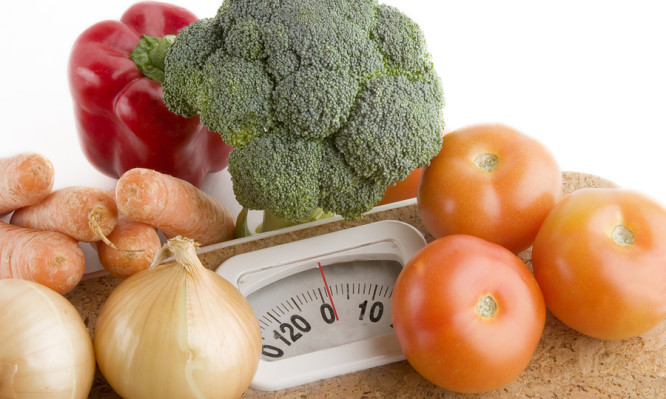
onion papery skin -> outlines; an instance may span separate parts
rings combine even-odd
[[[88,331],[76,308],[62,295],[51,289],[31,281],[16,279],[0,279],[0,398],[31,399],[87,398],[92,386],[95,370],[95,359],[92,340]]]
[[[261,351],[261,337],[258,321],[247,300],[225,279],[200,265],[193,267],[173,262],[152,267],[127,278],[112,292],[99,313],[94,339],[96,354],[100,370],[116,393],[125,398],[239,398],[248,387],[256,371]]]

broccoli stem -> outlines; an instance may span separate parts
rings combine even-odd
[[[268,210],[263,210],[263,218],[261,226],[259,228],[261,232],[271,231],[304,223],[325,219],[333,216],[334,214],[329,212],[325,212],[322,208],[315,207],[309,215],[304,218],[294,221],[286,220],[274,215],[273,213]]]
[[[239,238],[246,237],[252,235],[252,233],[249,227],[247,222],[248,210],[247,208],[243,207],[236,219],[235,234],[235,238]]]
[[[257,227],[256,232],[259,233],[277,230],[288,227],[309,222],[325,219],[334,216],[334,213],[324,211],[320,208],[314,208],[310,215],[302,219],[295,221],[290,221],[276,216],[271,212],[267,210],[263,211],[262,223]],[[237,218],[236,225],[235,238],[240,238],[252,235],[252,233],[247,223],[248,209],[243,207]]]
[[[163,37],[156,37],[143,35],[135,48],[130,55],[130,59],[134,61],[140,71],[147,77],[161,83],[164,81],[165,60],[167,52],[175,40],[176,35],[167,35]]]

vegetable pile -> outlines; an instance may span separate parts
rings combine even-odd
[[[74,186],[52,191],[54,171],[50,161],[40,154],[23,153],[9,158],[0,159],[1,193],[0,208],[11,215],[10,224],[0,222],[0,278],[19,278],[38,282],[62,294],[70,292],[81,281],[85,268],[85,258],[79,242],[92,244],[98,251],[100,263],[113,276],[124,278],[149,267],[161,244],[158,229],[168,238],[180,235],[189,237],[203,246],[231,239],[234,235],[235,225],[232,215],[219,201],[184,180],[152,170],[137,168],[129,170],[118,179],[115,190],[109,193],[98,188]]]
[[[666,308],[666,209],[639,193],[624,189],[584,189],[562,198],[562,175],[554,156],[541,143],[505,125],[470,126],[443,135],[443,92],[420,27],[398,9],[369,0],[225,0],[214,17],[199,19],[180,7],[156,2],[137,2],[117,21],[105,21],[88,28],[74,44],[68,70],[82,150],[94,166],[117,180],[113,191],[78,186],[53,189],[54,167],[40,154],[24,153],[0,160],[0,216],[11,218],[0,226],[0,326],[15,325],[21,333],[5,328],[0,333],[0,396],[23,397],[23,392],[65,392],[67,397],[87,397],[96,364],[117,393],[129,397],[239,397],[248,387],[258,365],[262,341],[257,319],[246,299],[226,280],[201,265],[195,248],[230,240],[244,230],[217,199],[197,188],[206,174],[227,166],[243,219],[249,209],[264,210],[264,231],[337,213],[347,219],[360,218],[374,206],[415,196],[420,219],[433,240],[410,260],[397,279],[390,302],[394,331],[409,363],[428,381],[457,393],[497,390],[526,369],[543,333],[547,310],[574,330],[598,339],[619,339],[641,335],[664,320]],[[77,312],[62,295],[75,289],[84,274],[85,260],[79,242],[93,245],[105,270],[122,281],[100,311],[93,342]],[[532,247],[532,270],[515,254]]]
[[[561,321],[574,330],[598,339],[620,339],[638,336],[652,329],[666,317],[666,216],[666,209],[640,193],[626,189],[583,189],[561,198],[561,173],[555,159],[542,144],[505,125],[484,124],[462,128],[445,135],[442,149],[422,171],[417,194],[418,213],[434,240],[408,262],[396,282],[392,299],[392,316],[396,335],[410,364],[428,380],[445,389],[469,393],[495,390],[515,379],[528,365],[544,328],[544,305]],[[531,246],[533,274],[515,253]]]
[[[223,397],[238,398],[247,388],[256,370],[261,350],[261,341],[257,318],[241,293],[223,278],[202,266],[194,252],[199,243],[210,244],[233,238],[235,227],[230,213],[219,201],[184,180],[149,169],[132,168],[118,179],[115,190],[109,193],[93,187],[69,187],[52,191],[54,170],[47,158],[37,154],[26,153],[0,160],[2,197],[0,201],[3,210],[11,213],[10,224],[0,223],[0,325],[14,327],[2,329],[4,345],[0,345],[0,397],[24,398],[36,393],[51,397],[86,398],[91,389],[96,363],[115,391],[130,397]],[[85,260],[79,242],[91,243],[98,249],[101,264],[114,276],[127,279],[116,288],[100,312],[93,343],[77,309],[62,295],[77,287],[85,268]],[[161,264],[171,252],[176,256],[176,263]],[[162,248],[158,228],[169,240]],[[134,359],[134,364],[127,366],[127,357]]]

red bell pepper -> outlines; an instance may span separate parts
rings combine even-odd
[[[130,7],[118,21],[109,20],[100,22],[85,30],[74,43],[69,60],[68,72],[78,134],[83,152],[90,163],[104,174],[116,178],[129,169],[137,167],[149,168],[181,178],[199,187],[207,173],[221,171],[227,164],[227,160],[231,147],[224,143],[219,134],[210,131],[200,123],[198,117],[184,118],[169,111],[162,99],[162,87],[160,83],[144,76],[130,57],[142,35],[156,36],[175,35],[181,29],[197,19],[192,13],[183,8],[168,4],[155,2],[139,2]]]

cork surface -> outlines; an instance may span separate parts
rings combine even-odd
[[[426,381],[405,361],[395,363],[275,392],[266,392],[249,389],[242,398],[505,398],[666,398],[666,320],[662,321],[656,328],[638,337],[624,340],[604,341],[591,338],[573,331],[548,313],[544,333],[531,362],[523,373],[510,383],[499,389],[478,395],[463,395],[444,390]],[[399,220],[411,224],[422,232],[428,241],[432,240],[420,220],[415,202],[407,202],[396,207],[379,207],[359,221],[338,220],[303,228],[297,228],[281,234],[260,235],[250,240],[202,248],[199,255],[206,268],[214,270],[225,260],[237,254],[386,219]],[[92,336],[99,311],[104,301],[121,280],[107,275],[98,274],[84,279],[67,297],[79,311]],[[612,182],[598,177],[579,173],[563,172],[563,193],[567,194],[577,189],[593,187],[615,187]],[[118,398],[98,371],[90,398]],[[527,266],[531,267],[530,250],[519,254]]]

